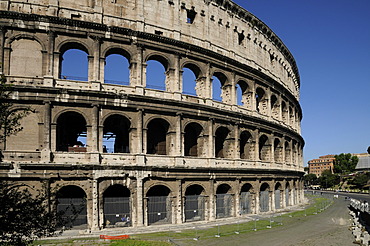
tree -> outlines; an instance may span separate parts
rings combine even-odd
[[[80,211],[72,206],[62,211],[57,211],[55,207],[56,202],[56,192],[51,192],[45,187],[41,190],[37,190],[32,193],[30,192],[31,188],[23,184],[15,184],[12,182],[0,181],[0,245],[27,245],[36,239],[42,237],[52,236],[61,231],[64,226],[71,224],[71,222],[75,220]],[[69,217],[65,216],[66,213],[73,215]],[[73,212],[68,213],[69,209]]]
[[[312,174],[308,174],[303,177],[303,179],[306,185],[312,185],[316,184],[317,180],[317,178],[316,174],[314,174],[310,173]]]
[[[335,173],[346,174],[346,173],[350,173],[354,171],[359,160],[357,156],[352,156],[350,153],[346,154],[343,153],[339,155],[335,155],[334,170]]]
[[[367,149],[367,153],[370,154],[370,145]]]
[[[320,182],[321,187],[327,188],[332,187],[340,183],[340,179],[339,175],[336,174],[332,174],[330,170],[324,170],[321,175],[319,179],[319,184]]]
[[[3,144],[4,150],[6,146],[6,137],[16,134],[23,129],[19,121],[33,111],[30,107],[14,108],[14,106],[10,99],[11,99],[11,95],[14,89],[14,87],[10,84],[6,83],[6,78],[2,73],[0,76],[0,144]],[[1,148],[0,151],[0,163],[3,157]]]
[[[367,183],[370,179],[370,173],[359,173],[354,176],[353,180],[350,181],[350,184],[355,185],[357,189],[358,188],[363,188]]]

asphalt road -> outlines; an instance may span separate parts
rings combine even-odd
[[[336,199],[335,198],[333,205],[326,210],[319,214],[300,218],[295,221],[281,227],[276,227],[271,229],[259,231],[252,233],[242,234],[228,237],[223,240],[212,240],[212,242],[202,241],[202,246],[211,245],[231,245],[235,246],[239,245],[248,246],[317,246],[346,246],[353,245],[354,238],[349,229],[350,223],[350,218],[347,207],[348,201],[344,199],[344,195]],[[330,196],[333,194],[322,194],[326,196]]]

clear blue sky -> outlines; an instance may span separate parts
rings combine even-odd
[[[365,153],[370,143],[370,0],[318,0],[314,1],[302,0],[235,0],[235,2],[256,16],[270,27],[282,40],[294,56],[298,65],[301,79],[301,105],[303,110],[302,133],[306,143],[304,150],[304,166],[308,160],[316,158],[321,155],[345,153]]]

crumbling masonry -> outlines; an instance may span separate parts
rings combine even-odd
[[[57,209],[61,209],[71,203],[85,205],[74,225],[94,230],[114,226],[147,226],[164,223],[178,224],[193,221],[211,221],[226,217],[234,217],[279,210],[303,202],[303,175],[302,152],[304,142],[300,134],[301,110],[299,102],[300,81],[295,61],[290,52],[273,31],[256,17],[229,0],[189,0],[183,1],[148,0],[0,0],[0,51],[1,71],[16,88],[12,98],[15,110],[29,105],[36,111],[22,120],[23,130],[18,135],[9,137],[2,147],[4,159],[0,166],[0,178],[23,183],[35,188],[47,187],[59,189]],[[68,63],[65,54],[76,49],[85,56],[87,72],[86,79],[62,74]],[[107,59],[111,54],[123,58],[130,65],[121,67],[129,73],[129,81],[112,81],[106,78],[108,64]],[[163,86],[156,87],[147,82],[154,76],[148,72],[152,61],[159,63],[164,72]],[[195,76],[193,94],[185,92],[189,82],[182,74],[188,70]],[[212,91],[215,86],[221,89],[221,100]]]

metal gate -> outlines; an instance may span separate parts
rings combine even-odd
[[[130,202],[130,197],[104,197],[104,210],[105,224],[108,225],[113,225],[117,223],[118,222],[124,222],[121,224],[127,226],[131,225]]]
[[[200,195],[189,195],[185,196],[185,220],[186,222],[191,221],[197,221],[204,220],[205,218],[205,197]]]
[[[251,196],[250,192],[241,192],[240,201],[240,213],[243,214],[248,214],[252,213],[251,204]]]
[[[232,212],[232,206],[233,204],[232,199],[232,195],[230,194],[217,194],[216,197],[216,218],[221,218],[230,217]]]
[[[148,225],[154,224],[162,224],[171,223],[171,210],[172,212],[170,198],[166,196],[151,196],[149,197],[148,198],[147,205]]]
[[[70,222],[65,226],[69,227],[76,226],[87,226],[87,216],[86,199],[84,198],[58,198],[57,212],[58,211],[59,212],[63,211],[64,213],[62,217],[68,222]]]
[[[269,211],[269,191],[260,191],[260,212],[265,212]]]
[[[290,199],[289,195],[290,197],[290,192],[288,188],[285,190],[286,205],[288,207],[290,204],[289,199]]]
[[[281,207],[281,191],[279,190],[275,190],[275,209],[280,209]]]

